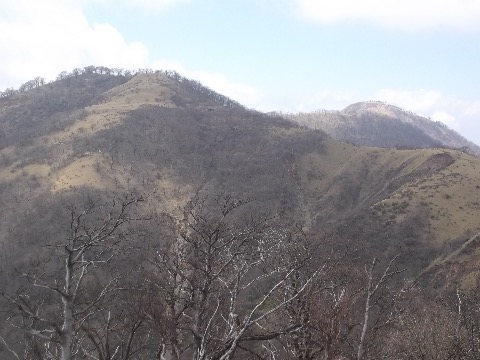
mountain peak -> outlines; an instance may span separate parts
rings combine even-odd
[[[137,107],[140,105],[152,103],[157,105],[171,108],[175,107],[175,105],[171,98],[174,94],[175,82],[164,74],[138,74],[125,83],[110,90],[104,93],[103,96],[106,100],[113,102],[120,102],[132,109]]]
[[[350,105],[345,108],[340,112],[346,115],[359,115],[367,113],[371,113],[386,116],[393,118],[398,117],[398,113],[403,111],[401,109],[395,106],[386,103],[381,101],[367,101],[363,102],[358,102]]]

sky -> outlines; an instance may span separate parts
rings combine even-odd
[[[52,82],[60,72],[90,65],[136,69],[175,70],[249,107],[262,111],[307,112],[323,109],[340,110],[356,101],[380,100],[444,123],[480,146],[480,0],[14,0],[0,0],[0,92],[9,87],[18,88],[21,84],[39,75]]]

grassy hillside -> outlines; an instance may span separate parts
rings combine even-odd
[[[453,150],[441,149],[401,150],[355,146],[330,139],[322,131],[303,128],[290,121],[248,110],[220,95],[176,75],[158,74],[138,74],[132,77],[93,74],[60,80],[1,101],[0,183],[2,194],[2,247],[14,241],[6,230],[27,213],[36,199],[54,198],[81,191],[120,193],[131,190],[152,193],[154,206],[158,211],[180,216],[186,204],[197,193],[224,193],[256,200],[258,212],[277,214],[283,223],[299,223],[307,231],[322,233],[334,232],[345,241],[356,241],[364,248],[377,253],[413,252],[421,248],[421,261],[414,266],[414,272],[419,272],[437,258],[451,253],[480,231],[478,220],[480,197],[480,162],[478,158]]]

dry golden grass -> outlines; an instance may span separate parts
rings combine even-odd
[[[52,182],[52,191],[58,191],[83,186],[87,186],[101,189],[105,189],[113,186],[111,180],[106,176],[102,176],[99,172],[105,164],[105,161],[101,155],[97,154],[90,154],[74,161],[64,168],[58,171],[55,175],[55,177]]]
[[[6,156],[11,155],[15,153],[15,146],[10,146],[6,147],[0,150],[0,154],[6,155],[8,155]]]
[[[37,145],[44,144],[52,145],[65,143],[76,137],[87,137],[98,131],[115,126],[121,122],[124,114],[146,104],[154,104],[166,107],[175,107],[170,98],[173,94],[172,88],[174,84],[173,80],[161,74],[143,74],[136,76],[126,83],[110,90],[103,94],[104,101],[100,104],[94,105],[86,108],[84,118],[76,122],[68,128],[37,139],[34,144],[19,150],[23,153]],[[66,187],[83,185],[98,186],[103,186],[95,173],[89,170],[93,166],[90,162],[100,161],[94,157],[90,159],[82,158],[53,176],[58,179],[53,187],[58,190]],[[31,174],[39,175],[43,177],[51,171],[50,167],[45,164],[30,165],[26,167],[20,167],[15,163],[8,167],[0,168],[0,180],[9,181],[14,179],[26,171]],[[8,156],[16,154],[19,159],[23,156],[16,153],[16,147],[11,146],[1,150],[1,154]]]
[[[51,144],[57,144],[68,140],[76,136],[88,136],[103,129],[110,128],[120,123],[126,113],[134,110],[145,104],[152,104],[170,108],[175,107],[174,103],[170,99],[173,94],[172,88],[174,84],[173,80],[161,74],[141,74],[134,77],[129,81],[106,92],[102,96],[104,100],[102,103],[85,108],[85,117],[68,128],[62,131],[48,135],[39,141],[45,141]]]
[[[402,180],[403,185],[387,197],[375,204],[372,208],[378,210],[378,214],[388,220],[400,223],[411,213],[422,209],[430,214],[428,226],[431,232],[430,237],[435,245],[440,246],[463,235],[467,229],[473,232],[480,231],[480,159],[453,150],[437,149],[403,150],[358,147],[327,139],[325,154],[306,154],[301,161],[300,172],[302,186],[310,192],[320,194],[328,194],[338,199],[340,189],[336,183],[336,178],[349,177],[352,182],[361,184],[359,199],[371,197],[380,191],[372,186],[379,181],[375,177],[391,174],[387,183]],[[448,154],[454,158],[455,162],[441,170],[424,176],[409,176],[422,167],[425,162],[438,154]]]
[[[50,166],[43,164],[31,164],[21,167],[10,166],[6,168],[0,169],[0,181],[10,181],[14,180],[19,177],[24,176],[33,175],[41,177],[48,177],[50,172]]]
[[[455,163],[427,178],[421,179],[406,185],[402,189],[404,193],[411,192],[410,206],[415,207],[421,205],[428,207],[430,214],[430,223],[436,244],[441,245],[450,240],[463,236],[466,230],[474,232],[480,231],[479,213],[480,209],[480,159],[454,151],[447,152],[455,158]],[[398,192],[391,197],[406,198]]]
[[[175,104],[171,100],[171,96],[175,94],[172,89],[176,87],[175,81],[162,74],[141,74],[136,76],[126,83],[116,87],[106,92],[104,95],[108,100],[109,103],[116,104],[122,107],[126,110],[134,109],[141,105],[148,104],[154,104],[166,107],[175,107]]]
[[[325,190],[331,186],[335,178],[348,174],[364,174],[366,169],[371,176],[376,176],[384,173],[390,170],[396,170],[397,173],[395,177],[399,178],[408,174],[421,164],[430,156],[437,151],[428,149],[422,150],[405,150],[401,151],[392,149],[385,149],[365,147],[360,147],[332,140],[326,140],[326,154],[306,154],[301,161],[302,167],[305,171],[302,177],[304,185],[308,187],[312,190],[320,191]],[[307,171],[313,169],[320,175],[313,181],[307,179],[308,177]],[[367,186],[363,191],[366,195],[370,190]],[[366,179],[358,178],[353,180],[363,181]]]

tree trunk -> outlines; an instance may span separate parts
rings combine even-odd
[[[63,298],[64,310],[64,319],[62,331],[61,352],[61,360],[71,360],[72,356],[71,355],[71,349],[73,340],[74,332],[73,303],[72,305],[71,300]]]
[[[71,284],[73,273],[73,265],[71,261],[71,253],[69,253],[65,260],[65,284],[64,293],[62,294],[63,310],[63,324],[61,338],[61,360],[71,360],[72,356],[71,352],[72,350],[72,345],[74,334],[74,299],[72,298],[71,289],[72,284]]]
[[[369,314],[370,308],[370,296],[371,296],[370,292],[368,292],[366,301],[364,318],[364,322],[361,335],[358,349],[357,360],[361,360],[363,358],[364,354],[364,343],[368,327]]]

